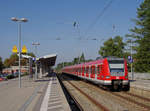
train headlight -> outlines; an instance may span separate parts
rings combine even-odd
[[[106,76],[106,79],[109,79],[110,77],[111,76]]]

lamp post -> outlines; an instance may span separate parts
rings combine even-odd
[[[131,41],[131,52],[130,50],[131,58],[131,70],[132,80],[134,80],[133,67],[133,48],[132,50],[133,44],[131,39],[130,43]]]
[[[37,46],[41,44],[37,42],[38,43],[32,43],[33,46],[35,46],[35,56],[36,54],[35,63],[35,69],[36,67],[35,72],[35,80],[37,80],[37,59],[36,61],[37,55]]]
[[[19,42],[18,46],[19,44],[19,88],[21,88],[21,22],[25,22],[29,21],[25,18],[21,18],[19,19],[15,17],[12,17],[11,20],[15,22],[18,22],[18,32]]]

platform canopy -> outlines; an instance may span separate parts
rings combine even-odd
[[[37,61],[41,62],[41,64],[49,67],[50,66],[54,66],[55,64],[57,55],[55,54],[49,54],[51,55],[46,55],[39,58],[37,58]]]

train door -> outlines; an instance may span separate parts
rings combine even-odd
[[[93,64],[91,67],[91,76],[90,76],[93,80],[95,77],[95,66]]]
[[[86,77],[89,77],[89,66],[86,66]]]
[[[78,69],[76,67],[76,75],[78,75]]]
[[[89,74],[89,79],[91,79],[91,65],[89,65],[88,76]]]
[[[84,77],[86,77],[86,66],[84,66]]]
[[[100,75],[102,76],[100,76],[102,80],[104,80],[105,70],[104,69],[104,65],[102,63],[101,68],[101,74]]]
[[[102,74],[101,76],[102,72],[101,74],[102,66],[100,63],[98,66],[97,64],[97,79],[99,79],[100,81]]]
[[[82,68],[81,66],[79,69],[79,76],[81,76]]]
[[[98,74],[97,69],[98,65],[96,63],[95,68],[95,74],[94,72],[95,76],[95,80],[97,80],[97,76]]]
[[[77,68],[75,68],[75,75],[77,75]]]
[[[79,68],[77,68],[77,77],[79,74]]]
[[[84,72],[85,68],[86,67],[82,66],[82,77],[84,77]]]

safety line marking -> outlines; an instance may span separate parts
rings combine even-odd
[[[48,87],[46,91],[46,93],[43,100],[40,110],[41,111],[47,111],[48,109],[48,103],[51,90],[51,86],[52,82],[51,80],[48,85]]]

